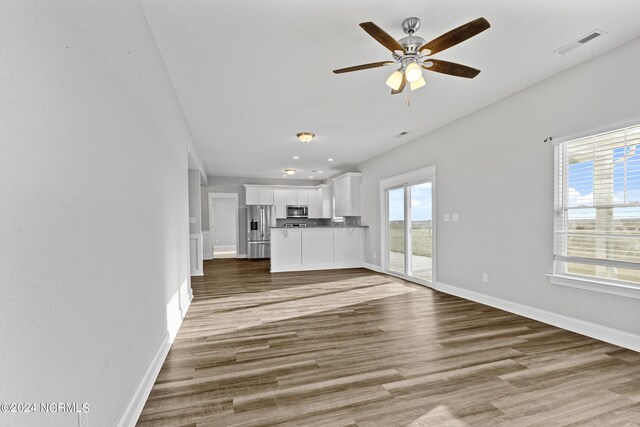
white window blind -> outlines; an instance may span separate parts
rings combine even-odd
[[[596,279],[600,282],[622,282],[640,285],[640,125],[556,144],[555,149],[554,273]]]

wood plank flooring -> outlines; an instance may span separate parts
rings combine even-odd
[[[525,318],[362,269],[270,274],[268,261],[219,259],[205,262],[205,277],[193,279],[194,300],[160,373],[137,425],[142,426],[505,426],[640,426],[640,354]]]

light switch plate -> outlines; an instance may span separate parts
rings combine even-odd
[[[444,215],[443,213],[443,218],[444,222],[449,222],[450,220],[450,214],[446,213]]]
[[[452,221],[454,222],[458,222],[459,220],[459,214],[457,213],[453,213],[452,216]]]

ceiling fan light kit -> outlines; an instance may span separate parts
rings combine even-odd
[[[406,71],[405,72],[406,78],[409,83],[412,83],[416,81],[422,77],[422,73],[421,68],[419,65],[414,62],[411,62],[407,67]]]
[[[425,86],[426,82],[423,76],[419,76],[421,77],[417,80],[413,82],[410,82],[410,90],[413,91],[422,87]]]
[[[397,70],[392,73],[387,80],[386,83],[391,89],[398,90],[403,80],[404,75],[401,70]]]
[[[454,76],[472,79],[481,72],[477,69],[459,64],[431,58],[430,56],[438,53],[456,45],[490,28],[489,22],[484,18],[478,18],[454,29],[428,42],[421,37],[414,35],[420,26],[420,19],[416,17],[410,17],[403,21],[402,28],[407,36],[397,41],[373,22],[364,22],[359,25],[371,36],[390,51],[394,61],[383,61],[355,66],[334,70],[335,74],[350,72],[390,65],[399,64],[400,68],[389,76],[385,83],[392,89],[392,95],[402,92],[408,82],[412,91],[424,86],[426,82],[422,74],[424,69]]]

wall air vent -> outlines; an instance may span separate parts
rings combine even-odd
[[[395,135],[394,134],[394,138],[400,138],[408,134],[408,132],[406,131],[404,131],[399,133]]]
[[[605,31],[599,30],[595,30],[565,45],[553,52],[558,54],[563,55],[577,48],[606,33]]]

